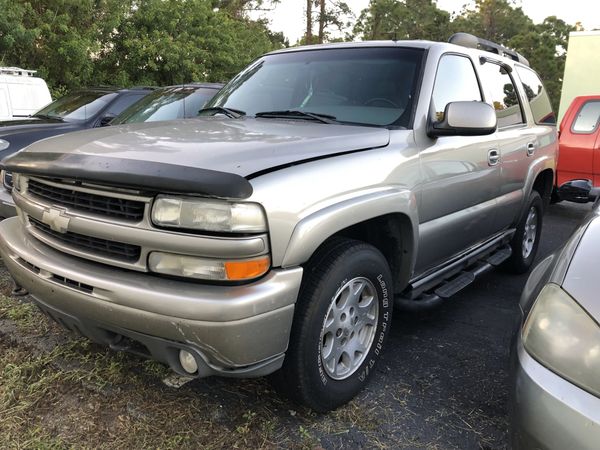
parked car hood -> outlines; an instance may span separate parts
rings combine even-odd
[[[196,194],[227,198],[248,198],[253,190],[248,179],[278,168],[326,157],[387,146],[389,142],[389,130],[380,128],[324,124],[301,120],[259,119],[252,118],[224,119],[212,117],[164,122],[151,122],[109,127],[68,134],[35,143],[2,162],[2,167],[12,171],[45,176],[58,177],[140,189],[147,191]]]
[[[35,118],[30,118],[5,121],[0,121],[0,137],[15,133],[24,132],[28,130],[32,130],[48,128],[52,128],[58,126],[72,126],[72,124],[59,119],[49,119]]]
[[[234,119],[198,118],[198,119],[140,123],[94,129],[52,138],[33,144],[25,150],[29,153],[70,153],[175,164],[236,174],[245,177],[270,169],[312,159],[338,154],[386,146],[389,141],[389,131],[382,128],[324,124],[301,120],[257,119],[252,118]]]
[[[81,129],[83,124],[74,122],[66,122],[56,119],[48,119],[31,118],[13,121],[0,121],[0,139],[7,141],[10,145],[7,149],[0,151],[0,160],[39,140],[49,137],[58,135],[76,130]]]

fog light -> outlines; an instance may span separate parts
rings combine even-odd
[[[185,350],[180,350],[179,355],[179,360],[183,369],[190,374],[195,374],[198,370],[198,366],[195,358],[192,354]]]

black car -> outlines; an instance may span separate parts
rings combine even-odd
[[[223,87],[223,83],[192,83],[182,85],[170,86],[157,89],[140,101],[134,104],[121,113],[120,115],[110,122],[110,125],[118,125],[130,123],[148,122],[170,120],[196,117],[200,109]]]
[[[153,88],[135,88],[129,89],[107,88],[93,88],[73,92],[51,103],[27,119],[0,122],[0,160],[16,152],[36,141],[61,134],[106,125],[129,106],[138,101],[153,91]]]
[[[39,140],[62,134],[106,125],[127,108],[142,99],[156,89],[147,87],[124,89],[103,87],[75,91],[51,103],[27,119],[7,121],[0,121],[0,160]],[[9,192],[0,189],[0,217],[7,217],[16,214]],[[2,173],[2,182],[8,191],[12,188],[12,178],[10,173]]]

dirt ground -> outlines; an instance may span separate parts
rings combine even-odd
[[[277,448],[344,449],[367,448],[446,449],[502,449],[508,446],[508,350],[517,310],[517,304],[526,276],[517,277],[498,272],[490,273],[433,311],[414,313],[396,312],[386,354],[371,385],[351,403],[330,414],[319,415],[297,406],[277,394],[266,379],[238,380],[213,378],[191,381],[178,388],[169,387],[163,380],[177,381],[163,365],[134,356],[113,352],[70,334],[48,320],[24,297],[10,297],[12,286],[9,275],[0,263],[0,448],[194,448]],[[586,205],[559,204],[551,207],[544,226],[540,258],[561,245],[590,207]]]

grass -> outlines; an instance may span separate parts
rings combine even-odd
[[[349,404],[328,415],[319,415],[291,403],[277,394],[265,379],[236,380],[213,378],[192,381],[177,389],[166,386],[162,380],[172,373],[162,364],[127,354],[114,352],[68,333],[52,322],[25,298],[8,297],[10,286],[0,270],[0,317],[0,449],[60,449],[83,448],[119,449],[138,448],[173,449],[256,449],[387,448],[447,448],[441,435],[422,437],[406,427],[415,415],[407,406],[411,395],[409,387],[400,383],[383,389],[368,390]]]

